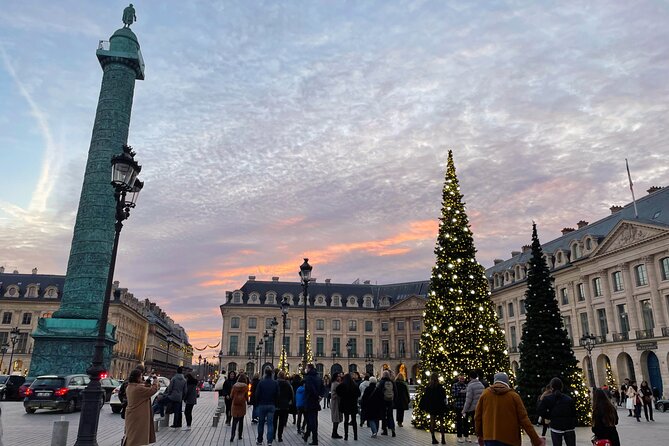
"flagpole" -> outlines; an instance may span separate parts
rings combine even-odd
[[[625,159],[626,163],[626,167],[628,176],[629,184],[632,196],[634,208],[635,218],[638,218],[638,211],[633,188],[633,183],[632,181],[627,158]]]

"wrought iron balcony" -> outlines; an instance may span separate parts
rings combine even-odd
[[[629,340],[629,334],[628,332],[624,332],[622,333],[613,333],[612,336],[614,342],[618,342],[627,341]]]
[[[652,329],[647,329],[643,330],[637,330],[636,333],[636,339],[650,339],[654,337],[654,334]]]
[[[607,340],[606,335],[602,335],[600,336],[596,336],[595,339],[595,344],[602,344],[607,342]]]

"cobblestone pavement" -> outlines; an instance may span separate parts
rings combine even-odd
[[[62,419],[70,421],[67,446],[72,446],[76,439],[79,417],[79,413],[65,414],[56,412],[40,411],[31,415],[25,413],[21,402],[1,402],[2,421],[4,428],[4,446],[50,446],[53,422]],[[217,405],[216,393],[203,392],[194,409],[192,431],[183,431],[179,429],[161,428],[157,433],[157,446],[222,445],[229,443],[230,429],[222,421],[217,428],[212,427],[212,417]],[[401,445],[430,445],[430,434],[410,426],[410,412],[406,413],[404,427],[397,427],[397,438],[381,436],[372,440],[369,428],[359,428],[359,442],[353,442],[351,433],[348,441],[330,438],[332,427],[329,410],[323,410],[319,416],[319,444],[323,446],[343,446],[348,443],[354,443],[360,446]],[[623,446],[634,445],[669,445],[669,413],[656,413],[654,424],[643,420],[639,423],[633,418],[627,417],[627,410],[619,410],[620,420],[618,428]],[[104,405],[101,414],[98,435],[99,446],[120,446],[123,430],[123,421],[120,416],[112,413],[108,405]],[[234,446],[254,446],[257,433],[257,425],[250,424],[250,417],[246,416],[242,441],[235,441]],[[289,423],[284,434],[283,443],[274,442],[275,446],[304,446],[305,444],[297,434],[296,429],[289,417]],[[579,446],[589,446],[591,435],[589,428],[577,428],[577,442]],[[455,434],[447,434],[447,445],[457,445]],[[529,441],[524,436],[523,445],[529,445]],[[339,425],[339,433],[343,435],[343,425]],[[463,446],[475,446],[475,443],[464,443]]]

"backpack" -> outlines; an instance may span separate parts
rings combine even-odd
[[[393,384],[390,380],[386,380],[384,384],[383,391],[383,395],[384,399],[386,402],[390,402],[394,400]]]

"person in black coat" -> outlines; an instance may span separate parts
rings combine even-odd
[[[273,438],[278,435],[278,441],[282,442],[283,431],[287,422],[290,406],[294,399],[294,395],[292,387],[289,382],[285,378],[286,376],[284,371],[280,371],[277,376],[278,377],[277,381],[279,385],[279,393],[273,418],[274,423],[273,425],[277,427],[274,431],[275,434]]]
[[[394,405],[396,412],[396,420],[399,427],[403,426],[405,411],[409,409],[410,397],[409,388],[406,382],[402,373],[399,373],[395,381],[396,389],[394,400]]]
[[[255,373],[251,381],[251,388],[250,403],[253,407],[252,412],[252,421],[251,419],[252,424],[258,423],[258,406],[256,403],[255,392],[256,394],[257,386],[260,381],[260,377],[259,373]]]
[[[319,377],[317,372],[313,364],[308,364],[304,380],[305,392],[305,411],[307,423],[307,429],[303,435],[303,440],[307,441],[310,434],[312,435],[312,442],[308,444],[312,446],[318,445],[318,413],[321,409],[320,403],[323,393],[323,382]]]
[[[544,419],[550,420],[549,426],[551,429],[551,437],[553,445],[561,445],[564,438],[566,446],[575,446],[576,442],[575,428],[577,423],[577,418],[575,404],[572,398],[562,393],[563,387],[562,381],[558,377],[551,379],[550,386],[553,392],[541,400],[537,410],[539,415]]]
[[[293,390],[293,394],[294,396],[289,409],[289,413],[292,417],[293,424],[296,424],[296,417],[298,413],[296,402],[295,393],[296,395],[297,390],[302,384],[302,380],[299,374],[296,373],[291,379],[290,383]],[[303,426],[298,426],[298,434],[302,430],[301,427]]]
[[[611,442],[612,446],[620,446],[620,441],[616,426],[619,420],[617,410],[604,391],[600,389],[596,389],[593,396],[592,431],[596,439],[607,439]]]
[[[376,392],[377,380],[373,375],[369,380],[369,385],[365,390],[361,399],[362,411],[367,422],[372,432],[371,438],[377,438],[379,421],[385,414],[385,408],[382,393]]]
[[[432,437],[432,444],[438,444],[435,434],[438,421],[441,433],[441,443],[446,445],[445,438],[445,423],[444,416],[446,413],[446,393],[438,378],[437,374],[433,373],[430,377],[430,381],[428,385],[425,389],[419,403],[419,408],[424,411],[430,413],[430,430]]]
[[[224,383],[220,395],[224,397],[225,405],[226,419],[225,424],[229,427],[232,419],[231,412],[232,403],[231,400],[231,395],[232,387],[237,381],[237,376],[235,370],[230,371],[228,377]]]
[[[336,388],[336,392],[339,397],[339,410],[344,416],[344,440],[348,440],[348,428],[350,424],[353,428],[354,440],[358,441],[357,423],[356,416],[358,412],[358,398],[360,395],[360,391],[358,385],[353,379],[350,373],[344,375],[342,383]]]

